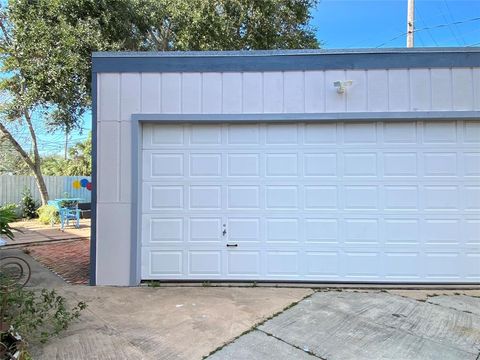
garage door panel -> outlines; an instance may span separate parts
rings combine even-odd
[[[430,219],[426,218],[422,225],[423,236],[422,236],[425,240],[425,244],[438,245],[446,245],[459,244],[460,225],[458,219]]]
[[[304,166],[303,171],[304,175],[308,177],[312,176],[331,177],[335,177],[337,174],[337,153],[304,153]]]
[[[228,124],[227,127],[228,136],[227,137],[229,145],[255,145],[260,143],[260,128],[259,124]]]
[[[409,122],[385,122],[383,125],[383,142],[386,144],[413,144],[417,143],[417,124]]]
[[[480,248],[478,252],[474,252],[466,253],[465,260],[464,258],[465,264],[465,268],[467,269],[465,275],[467,279],[469,279],[479,281],[480,279]]]
[[[340,277],[339,273],[341,268],[340,260],[340,256],[338,252],[334,251],[307,251],[305,255],[306,255],[306,277],[321,277],[325,279],[332,280],[336,279]]]
[[[458,186],[438,185],[426,185],[423,190],[424,206],[425,210],[432,210],[439,211],[450,210],[457,211],[459,208],[458,190]]]
[[[259,168],[260,160],[260,155],[253,153],[254,154],[246,153],[228,153],[228,168],[227,177],[256,177],[260,176],[260,166]]]
[[[471,153],[465,153],[463,157],[464,175],[468,177],[476,177],[480,176],[480,153],[477,153],[473,152]]]
[[[266,254],[266,275],[272,277],[299,277],[299,252],[293,251],[268,251]]]
[[[381,268],[380,263],[380,255],[378,252],[360,251],[355,252],[353,251],[349,251],[344,253],[343,265],[345,268],[345,278],[378,279],[380,276],[380,272]]]
[[[461,258],[457,252],[427,252],[425,258],[425,275],[427,279],[443,278],[444,279],[456,279],[460,278],[461,270]]]
[[[464,141],[465,143],[474,144],[480,144],[480,122],[478,121],[466,121],[468,122],[464,122],[464,129],[463,127],[464,132],[463,137],[464,135]]]
[[[319,218],[308,218],[304,220],[304,234],[305,242],[312,244],[316,243],[323,244],[339,244],[339,225],[337,219]]]
[[[450,152],[437,152],[435,153],[429,152],[423,154],[424,171],[424,175],[428,177],[433,176],[451,176],[456,177],[459,173],[457,169],[457,154]]]
[[[142,203],[144,211],[149,212],[149,211],[170,210],[180,210],[184,208],[184,187],[179,185],[160,185],[148,183],[145,183],[144,187]]]
[[[222,140],[222,128],[215,125],[191,125],[189,136],[189,143],[192,145],[216,145],[221,144]]]
[[[265,143],[268,145],[298,145],[298,124],[266,124],[266,139]]]
[[[350,210],[378,210],[378,186],[362,185],[345,185],[343,195],[344,197],[345,209]]]
[[[227,193],[227,209],[260,209],[260,186],[228,186]]]
[[[405,211],[406,210],[419,210],[419,191],[418,186],[412,185],[398,185],[392,186],[387,184],[384,188],[384,209],[387,210]]]
[[[456,143],[457,139],[457,126],[455,121],[450,122],[444,121],[441,122],[437,121],[425,121],[423,128],[423,143],[428,144],[451,144]]]
[[[184,260],[183,251],[177,250],[163,250],[144,248],[142,251],[142,272],[144,276],[157,277],[159,276],[163,278],[175,277],[176,278],[181,277],[184,272]]]
[[[221,200],[222,191],[221,190],[221,186],[203,185],[190,185],[189,188],[189,209],[205,209],[209,210],[214,209],[220,209],[222,201]]]
[[[265,188],[266,198],[266,209],[294,209],[298,208],[299,196],[299,190],[298,186],[293,185],[287,186],[268,186],[268,184]]]
[[[149,150],[144,152],[143,162],[142,166],[143,172],[143,180],[159,180],[174,177],[181,177],[185,176],[184,167],[184,153],[160,153],[156,151]]]
[[[142,277],[146,279],[227,279],[338,281],[440,282],[478,282],[480,277],[480,186],[477,182],[480,172],[480,122],[365,122],[356,123],[232,124],[197,124],[145,126],[142,158]]]
[[[416,252],[386,252],[383,264],[384,264],[385,277],[388,279],[410,279],[412,280],[419,279],[422,272],[420,254]]]
[[[266,222],[265,238],[267,242],[281,242],[298,243],[300,238],[299,235],[299,219],[295,218],[267,218],[265,222]]]
[[[261,274],[261,270],[260,266],[261,262],[261,255],[260,251],[233,251],[227,253],[227,274],[236,277],[241,276],[258,278]]]
[[[384,227],[383,236],[386,244],[399,245],[405,245],[405,244],[414,246],[419,243],[420,221],[416,218],[403,219],[393,218],[388,218],[384,220]]]
[[[176,217],[173,218],[159,217],[144,215],[142,219],[142,244],[155,244],[176,243],[180,243],[184,241],[184,219]]]
[[[417,177],[417,153],[405,152],[387,152],[383,154],[383,161],[384,177]]]
[[[379,243],[379,221],[375,219],[368,218],[364,219],[359,218],[349,219],[348,218],[343,221],[343,228],[345,235],[345,243],[353,245],[370,245]]]
[[[221,217],[214,217],[198,218],[194,217],[189,219],[189,226],[188,233],[189,231],[188,242],[219,242],[222,240],[222,236],[223,222]]]
[[[344,170],[344,176],[349,177],[373,177],[378,176],[377,156],[376,153],[358,153],[360,152],[353,153],[347,152],[343,154]]]
[[[222,256],[221,255],[221,251],[200,251],[189,251],[188,254],[189,261],[188,262],[188,274],[197,276],[201,275],[216,276],[220,277],[222,268],[221,263]]]

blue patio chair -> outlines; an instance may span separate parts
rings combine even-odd
[[[70,220],[75,220],[75,227],[78,228],[80,227],[80,218],[81,210],[76,207],[62,207],[59,201],[51,200],[47,204],[55,207],[59,213],[60,221],[61,225],[61,229],[63,232],[65,225],[69,227]],[[52,221],[52,228],[53,226],[53,219]]]

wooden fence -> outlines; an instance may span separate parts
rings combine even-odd
[[[21,200],[24,189],[29,188],[34,198],[39,204],[41,198],[33,176],[0,175],[0,206],[9,203],[14,203],[19,204]],[[73,184],[75,180],[80,181],[84,179],[91,181],[91,178],[87,176],[44,176],[50,199],[69,197],[82,198],[84,202],[91,202],[91,191],[84,187],[77,189],[74,188]]]

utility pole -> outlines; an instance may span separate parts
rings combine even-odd
[[[414,46],[414,0],[408,0],[407,21],[407,45],[406,43],[407,48],[413,48]]]

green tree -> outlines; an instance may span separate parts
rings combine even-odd
[[[67,161],[67,176],[90,176],[92,172],[92,143],[91,132],[88,137],[84,142],[79,142],[69,149],[69,157]]]
[[[146,32],[145,40],[142,45],[147,49],[164,51],[169,50],[244,50],[257,49],[318,48],[320,44],[315,37],[314,29],[310,25],[312,7],[317,6],[318,0],[136,0],[137,16],[137,28]]]
[[[4,100],[0,108],[0,132],[18,153],[35,177],[44,205],[49,198],[42,173],[35,118],[43,126],[52,131],[60,129],[69,133],[81,125],[83,117],[91,102],[90,96],[91,72],[90,56],[92,51],[132,48],[137,48],[135,25],[131,22],[133,8],[128,0],[10,0],[7,6],[0,8],[0,59],[2,75],[0,79],[0,91]],[[26,127],[30,138],[28,143],[21,141],[12,129],[12,124]]]
[[[6,6],[0,7],[0,61],[1,65],[0,90],[3,100],[0,109],[0,133],[18,153],[35,177],[43,204],[49,199],[42,172],[42,163],[39,152],[35,119],[52,131],[61,130],[69,133],[80,126],[85,112],[90,107],[91,65],[91,51],[114,50],[212,50],[304,48],[317,48],[319,44],[309,23],[311,18],[310,9],[317,4],[317,0],[9,0]],[[28,144],[20,140],[11,129],[13,124],[25,127],[30,138]]]

